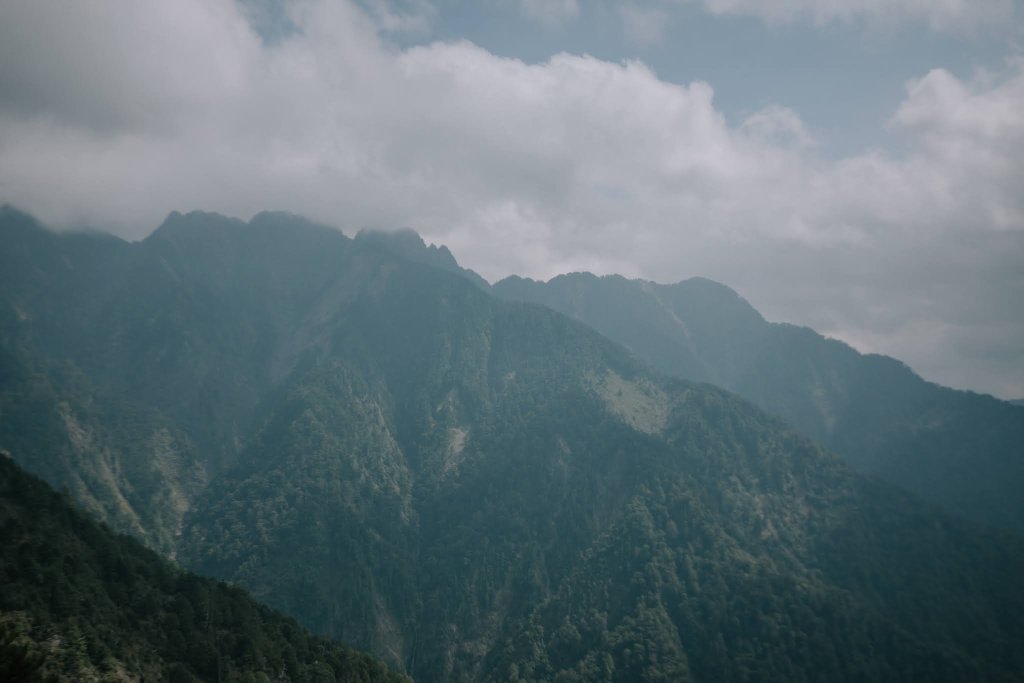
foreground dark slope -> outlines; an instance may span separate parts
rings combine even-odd
[[[867,481],[775,420],[726,392],[651,375],[617,346],[579,324],[542,307],[498,301],[456,274],[408,260],[366,238],[357,241],[290,217],[266,214],[247,224],[209,215],[175,216],[141,245],[27,233],[46,248],[21,247],[30,268],[4,285],[11,352],[22,368],[30,357],[48,382],[64,366],[97,387],[91,406],[112,398],[146,410],[190,447],[207,479],[189,492],[178,557],[201,571],[237,582],[314,629],[368,647],[423,680],[1021,680],[1024,664],[1015,646],[1024,639],[1024,552],[1019,541],[945,518],[898,491]],[[86,311],[61,309],[61,289],[41,286],[86,270],[79,241],[125,260],[123,281],[75,294]],[[154,457],[128,433],[115,461],[150,463]],[[68,475],[95,464],[84,455],[56,463]],[[21,416],[7,430],[30,444],[32,431]],[[49,461],[49,450],[41,447],[24,460]],[[136,479],[126,478],[117,490],[134,491]]]
[[[71,507],[67,499],[21,469],[6,455],[0,455],[0,640],[0,679],[5,681],[58,680],[248,681],[256,680],[325,681],[406,681],[367,655],[310,635],[292,620],[254,602],[244,591],[182,571],[127,537],[117,536]]]
[[[670,285],[573,273],[544,283],[512,277],[495,284],[492,291],[503,298],[543,304],[585,323],[623,345],[654,368],[678,377],[713,383],[736,392],[840,454],[857,469],[895,483],[968,518],[1024,532],[1024,409],[990,397],[949,389],[926,382],[897,360],[877,355],[862,355],[841,342],[824,338],[809,329],[767,322],[745,301],[725,286],[698,278]]]

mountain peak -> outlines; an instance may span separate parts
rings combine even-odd
[[[0,235],[25,235],[29,234],[52,235],[52,231],[45,227],[33,216],[20,210],[9,204],[2,204],[0,208]]]
[[[403,227],[393,230],[363,229],[354,237],[357,243],[384,251],[405,260],[438,268],[461,275],[482,289],[488,290],[490,286],[483,278],[473,271],[461,267],[449,249],[443,245],[427,244],[414,229]]]
[[[306,230],[340,232],[337,228],[316,222],[300,215],[285,211],[264,211],[257,214],[249,221],[248,226],[253,229],[290,230]]]
[[[187,252],[247,248],[288,250],[304,241],[303,235],[319,243],[325,240],[331,244],[349,241],[340,230],[310,220],[298,215],[282,211],[266,211],[258,213],[249,222],[214,212],[194,211],[183,213],[173,210],[160,226],[143,241],[147,244],[160,244]]]
[[[706,313],[714,310],[721,314],[727,312],[733,319],[735,325],[757,326],[765,322],[763,317],[749,302],[733,289],[719,282],[703,277],[693,277],[664,287],[672,293],[678,305],[682,305],[691,310],[703,308]]]
[[[428,246],[421,236],[413,229],[405,227],[394,230],[363,229],[355,237],[356,241],[365,244],[370,244],[384,249],[398,256],[414,261],[449,269],[458,267],[458,263],[446,246],[432,244]]]
[[[213,229],[222,232],[232,229],[238,229],[246,224],[240,219],[229,217],[215,212],[195,211],[184,213],[175,210],[169,213],[161,225],[146,238],[143,242],[160,241],[175,241],[180,238],[195,237],[199,231],[208,232]]]

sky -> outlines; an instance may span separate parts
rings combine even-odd
[[[769,319],[806,325],[864,351],[894,355],[930,381],[1007,398],[1024,397],[1024,5],[1017,0],[477,0],[106,0],[94,3],[6,0],[0,4],[0,203],[11,203],[57,228],[91,228],[141,240],[173,210],[209,210],[246,218],[268,208],[301,214],[354,233],[363,228],[413,228],[492,281],[513,273],[540,279],[580,269],[671,282],[702,275],[733,287]]]

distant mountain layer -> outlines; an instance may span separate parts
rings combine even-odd
[[[143,243],[47,233],[25,215],[0,215],[0,346],[8,356],[7,407],[34,400],[33,410],[0,412],[0,444],[27,466],[57,482],[115,525],[170,548],[187,567],[236,583],[315,630],[368,649],[421,681],[1024,680],[1024,541],[940,514],[895,488],[856,475],[839,459],[726,390],[658,375],[594,330],[544,307],[499,299],[446,263],[279,214],[263,214],[246,223],[210,214],[176,214]],[[152,435],[167,432],[155,451]]]
[[[292,620],[258,604],[239,589],[181,571],[131,539],[115,535],[71,507],[68,500],[15,465],[6,455],[0,455],[0,636],[0,679],[8,682],[42,680],[86,681],[91,680],[247,681],[252,680],[323,681],[406,681],[367,655],[310,635]]]
[[[766,322],[749,304],[727,287],[699,277],[668,286],[620,277],[574,273],[544,283],[512,277],[495,284],[492,292],[503,298],[542,304],[575,318],[622,345],[656,369],[675,376],[725,386],[834,450],[860,471],[879,476],[965,517],[1024,532],[1024,408],[986,396],[944,388],[924,381],[898,361],[879,355],[862,355],[841,342],[825,338],[810,329]]]

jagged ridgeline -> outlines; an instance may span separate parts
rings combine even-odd
[[[879,355],[862,355],[840,341],[827,339],[810,329],[767,322],[757,311],[728,287],[699,277],[668,286],[616,276],[597,277],[588,273],[573,273],[542,283],[513,276],[495,284],[492,291],[500,297],[546,305],[593,327],[662,372],[687,379],[708,382],[734,391],[840,454],[857,469],[896,484],[965,517],[1024,533],[1024,408],[983,395],[946,388],[924,381],[899,361]]]
[[[86,416],[85,408],[116,400],[152,416],[135,427],[145,435],[162,425],[175,445],[179,476],[156,514],[148,511],[129,461],[148,473],[159,459],[138,438],[113,433],[108,451],[119,478],[82,477],[98,499],[115,486],[140,519],[167,520],[160,534],[188,567],[237,583],[311,628],[370,650],[422,681],[1022,680],[1024,676],[1024,547],[1020,538],[945,516],[906,493],[853,473],[843,462],[748,403],[723,390],[657,375],[595,331],[539,305],[501,301],[462,274],[447,254],[403,233],[398,247],[378,237],[349,240],[336,231],[280,214],[262,214],[248,224],[208,214],[174,215],[143,243],[47,234],[26,217],[9,213],[3,239],[16,273],[4,276],[4,343],[25,388],[44,377],[56,388],[37,399],[44,405],[63,400],[83,431],[96,435],[104,421]],[[0,436],[20,444],[14,456],[67,481],[94,462],[56,406],[52,438],[73,455],[55,461],[20,413],[2,413]],[[59,399],[70,385],[54,368],[64,368],[95,388],[92,401]],[[118,524],[120,507],[97,510]]]
[[[69,500],[22,470],[5,454],[0,456],[0,597],[0,681],[39,681],[143,680],[180,682],[195,681],[404,681],[405,677],[392,673],[378,660],[333,642],[312,636],[294,621],[255,602],[244,591],[181,570],[130,538],[115,534],[72,507]]]

